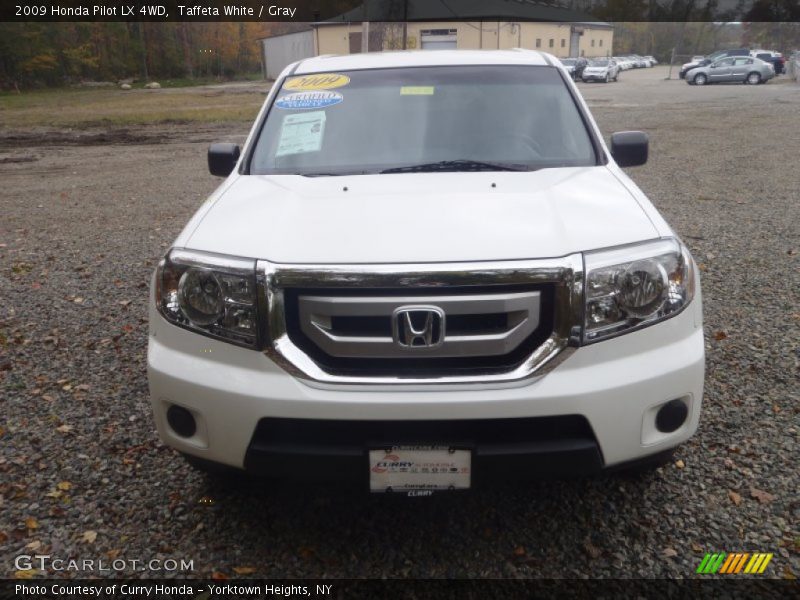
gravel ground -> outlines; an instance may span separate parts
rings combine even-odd
[[[195,473],[157,440],[149,408],[145,373],[147,287],[154,265],[186,221],[218,181],[205,173],[205,147],[209,141],[241,141],[248,125],[152,128],[91,134],[0,131],[0,394],[0,576],[15,576],[14,556],[38,553],[60,558],[144,560],[169,557],[194,561],[193,575],[436,577],[689,577],[706,551],[759,551],[776,553],[767,575],[780,578],[800,574],[798,475],[798,385],[800,310],[798,179],[800,87],[780,81],[763,86],[691,87],[680,81],[664,81],[665,69],[623,72],[619,84],[580,84],[603,131],[641,129],[651,133],[651,163],[629,171],[690,246],[702,269],[708,354],[705,407],[698,434],[677,451],[676,462],[640,477],[618,475],[567,481],[545,481],[455,496],[396,502],[351,491],[312,486],[269,488],[262,484],[218,485]]]

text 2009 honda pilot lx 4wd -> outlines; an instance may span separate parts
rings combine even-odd
[[[272,475],[359,480],[371,490],[426,495],[435,490],[469,488],[499,475],[511,480],[538,474],[586,473],[663,456],[697,430],[703,389],[704,357],[700,290],[696,267],[686,247],[620,167],[641,164],[647,159],[647,136],[636,131],[614,134],[609,152],[581,96],[557,61],[547,54],[521,50],[485,52],[451,51],[308,58],[287,68],[275,84],[242,151],[232,144],[212,144],[208,157],[211,173],[229,176],[191,220],[158,267],[153,288],[148,364],[152,403],[160,436],[201,468],[228,466]]]

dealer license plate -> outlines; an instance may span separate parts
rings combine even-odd
[[[470,449],[441,446],[397,446],[369,450],[369,464],[370,490],[375,493],[396,492],[411,496],[425,496],[441,490],[460,490],[469,489],[471,481],[471,462],[472,454]]]

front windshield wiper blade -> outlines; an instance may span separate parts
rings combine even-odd
[[[383,174],[398,173],[425,172],[450,171],[528,171],[533,170],[528,166],[520,164],[504,163],[496,163],[463,159],[461,160],[448,160],[407,166],[390,168],[379,171]]]

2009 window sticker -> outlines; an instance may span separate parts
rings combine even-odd
[[[325,111],[315,111],[285,115],[283,122],[276,152],[276,157],[303,153],[316,152],[321,149],[325,126],[326,116]]]
[[[291,110],[302,109],[300,110],[310,109],[323,108],[335,105],[343,101],[343,95],[334,91],[305,91],[288,94],[277,99],[275,105],[277,108]]]
[[[343,87],[350,83],[350,79],[347,75],[331,73],[318,74],[292,77],[283,84],[283,89],[290,91],[306,91],[325,90]]]

